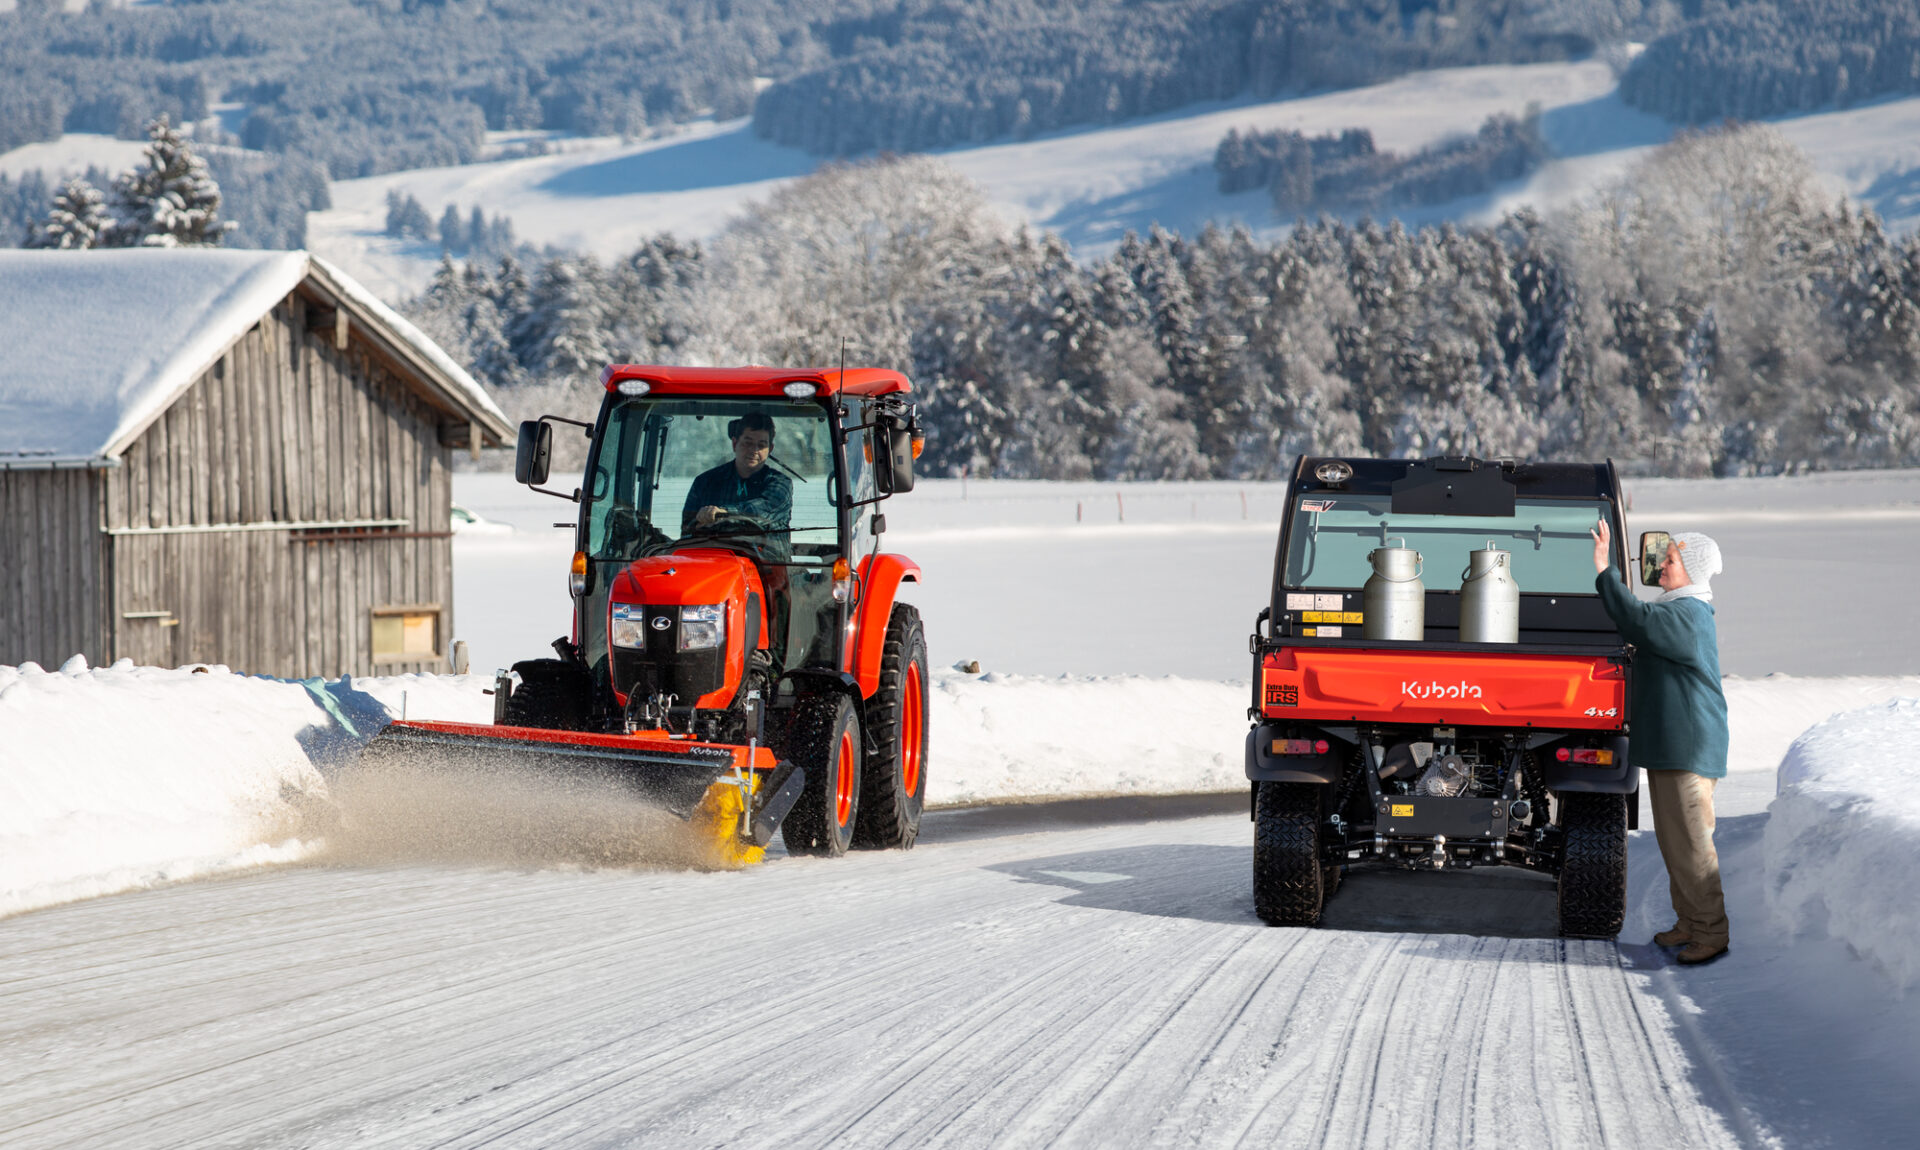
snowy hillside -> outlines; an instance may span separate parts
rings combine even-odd
[[[1543,134],[1558,156],[1526,181],[1495,194],[1403,213],[1410,222],[1489,219],[1523,203],[1554,205],[1591,189],[1673,134],[1675,126],[1622,104],[1611,67],[1591,60],[1573,64],[1474,67],[1425,72],[1366,88],[1278,101],[1211,104],[1106,129],[1058,132],[1028,141],[949,150],[940,157],[981,187],[1003,216],[1062,233],[1085,259],[1107,253],[1127,229],[1142,232],[1155,223],[1190,234],[1208,221],[1239,221],[1266,235],[1284,230],[1263,191],[1221,195],[1210,162],[1228,129],[1281,128],[1318,133],[1365,126],[1383,149],[1410,150],[1474,129],[1490,115],[1540,107]],[[520,239],[612,257],[630,252],[644,237],[663,231],[696,238],[712,234],[745,203],[815,168],[815,157],[758,139],[746,120],[690,126],[681,135],[629,145],[614,139],[556,141],[553,155],[402,173],[334,184],[334,209],[310,217],[311,246],[377,289],[402,298],[422,288],[438,259],[438,246],[384,236],[386,196],[393,191],[414,196],[436,217],[450,204],[508,216]],[[1920,218],[1920,198],[1908,186],[1908,172],[1920,167],[1920,97],[1777,121],[1838,192],[1860,196],[1902,228]]]

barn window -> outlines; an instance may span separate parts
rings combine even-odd
[[[373,657],[376,662],[417,662],[439,659],[441,650],[439,632],[440,606],[430,605],[399,605],[374,608],[372,614],[372,637]]]

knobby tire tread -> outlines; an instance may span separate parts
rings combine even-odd
[[[803,793],[781,825],[782,838],[789,855],[837,856],[845,853],[848,843],[840,842],[833,820],[832,776],[836,766],[837,747],[843,723],[853,725],[858,744],[858,724],[852,705],[844,695],[834,692],[807,697],[796,705],[784,742],[785,756],[803,770],[806,781]],[[857,779],[854,791],[856,807],[851,824],[857,825],[860,785]]]
[[[911,848],[917,837],[926,791],[927,704],[926,649],[923,624],[915,606],[896,603],[891,613],[882,656],[880,685],[865,707],[867,753],[863,769],[860,805],[853,836],[853,846],[866,849]],[[919,795],[906,793],[899,744],[906,679],[917,659],[922,678]]]
[[[1254,864],[1255,911],[1264,922],[1276,926],[1313,926],[1320,920],[1327,891],[1327,871],[1321,858],[1320,787],[1311,783],[1260,782],[1256,800]]]
[[[1626,904],[1627,846],[1626,815],[1623,795],[1595,793],[1562,793],[1557,796],[1562,808],[1563,854],[1558,882],[1558,910],[1561,935],[1573,938],[1608,939],[1616,937],[1623,926]]]

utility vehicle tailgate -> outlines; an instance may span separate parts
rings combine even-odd
[[[1624,661],[1607,655],[1425,650],[1411,651],[1384,644],[1378,647],[1284,647],[1267,652],[1261,662],[1261,708],[1268,718],[1328,722],[1366,722],[1614,730],[1626,725],[1627,669]]]

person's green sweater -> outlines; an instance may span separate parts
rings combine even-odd
[[[1612,567],[1595,578],[1602,603],[1623,637],[1635,646],[1630,692],[1631,763],[1649,770],[1687,770],[1709,778],[1725,777],[1729,740],[1727,703],[1721,688],[1714,611],[1707,601],[1693,596],[1655,602],[1642,602],[1631,593],[1617,569]]]

